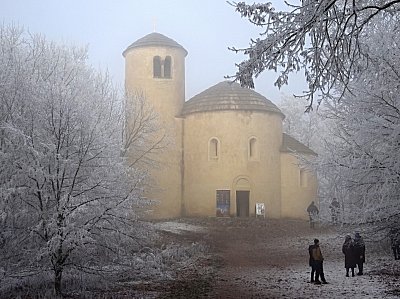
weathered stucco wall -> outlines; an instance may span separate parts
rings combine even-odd
[[[314,173],[303,169],[303,178],[301,178],[301,168],[298,159],[293,155],[289,153],[281,153],[281,163],[282,171],[281,169],[282,181],[282,217],[302,219],[308,220],[308,215],[306,210],[311,201],[315,201],[317,204],[317,179]]]
[[[145,195],[150,199],[158,200],[159,204],[154,207],[154,213],[150,216],[159,218],[179,217],[181,213],[182,195],[181,183],[182,173],[181,161],[182,155],[182,119],[176,118],[180,113],[184,102],[185,92],[185,63],[184,61],[186,53],[183,49],[175,47],[161,47],[149,46],[133,48],[125,52],[125,87],[127,91],[134,92],[142,92],[147,100],[158,114],[161,129],[158,136],[165,134],[166,137],[163,150],[155,153],[151,158],[155,160],[157,168],[148,167],[153,183],[152,188],[149,188]],[[154,78],[153,73],[153,56],[159,56],[163,59],[167,56],[171,56],[171,78]]]
[[[280,114],[264,112],[236,111],[219,111],[203,113],[196,113],[186,116],[184,123],[184,147],[185,151],[184,176],[184,190],[185,210],[188,215],[197,216],[216,216],[216,190],[230,190],[230,216],[236,216],[236,190],[250,190],[249,208],[250,216],[255,215],[255,203],[265,203],[267,217],[277,218],[281,216],[281,199],[280,147],[282,140],[282,119]],[[209,140],[216,137],[219,141],[219,151],[218,158],[210,158],[209,149]],[[257,139],[257,150],[255,159],[249,159],[249,141],[252,137]]]

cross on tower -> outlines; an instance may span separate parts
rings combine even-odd
[[[157,20],[154,16],[153,21],[153,32],[156,32],[156,24],[157,26],[156,22]]]

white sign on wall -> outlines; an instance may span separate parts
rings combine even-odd
[[[257,217],[261,216],[265,218],[265,204],[263,203],[256,203],[256,217]]]

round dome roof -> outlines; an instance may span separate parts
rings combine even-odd
[[[210,111],[233,110],[264,111],[281,114],[282,117],[285,117],[278,107],[269,100],[260,94],[248,88],[241,87],[241,85],[235,82],[223,81],[196,95],[186,102],[184,104],[182,112],[182,115],[187,115],[193,113]]]
[[[182,49],[185,53],[185,57],[187,55],[187,51],[182,46],[172,39],[167,37],[164,35],[159,33],[153,32],[139,39],[133,43],[129,46],[127,48],[123,53],[123,56],[125,56],[127,52],[131,49],[141,47],[146,47],[153,46],[160,47],[158,46],[167,47],[174,47]]]

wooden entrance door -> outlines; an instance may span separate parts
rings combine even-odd
[[[250,191],[236,191],[236,201],[237,217],[249,217],[249,195]]]

